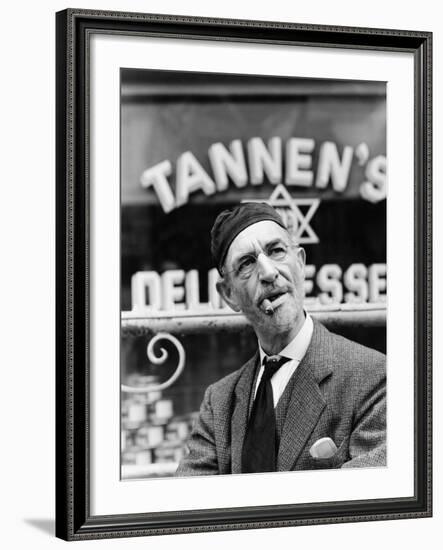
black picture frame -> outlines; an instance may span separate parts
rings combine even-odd
[[[432,122],[432,33],[425,32],[202,18],[134,13],[69,9],[56,14],[56,288],[56,536],[68,540],[135,536],[363,521],[428,517],[432,515],[431,383],[432,329],[432,266],[431,233],[432,219],[431,190],[432,168],[431,160]],[[274,505],[220,509],[93,516],[90,511],[89,424],[90,407],[89,384],[90,374],[89,359],[89,214],[89,39],[95,33],[177,37],[195,40],[211,40],[375,50],[412,53],[414,57],[415,153],[414,193],[415,279],[414,314],[415,339],[414,346],[415,472],[415,492],[414,497],[310,504]]]

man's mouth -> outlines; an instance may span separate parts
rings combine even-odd
[[[264,309],[267,314],[272,313],[274,309],[283,303],[284,299],[287,294],[287,290],[278,290],[280,291],[275,291],[267,295],[261,300],[260,305],[261,308]],[[272,307],[272,311],[268,310]]]
[[[281,291],[274,294],[267,296],[267,299],[273,304],[282,296],[286,294],[286,291]]]

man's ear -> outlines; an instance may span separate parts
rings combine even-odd
[[[306,261],[306,254],[304,248],[303,248],[299,246],[297,249],[297,257],[300,263],[302,268],[304,268]]]
[[[218,292],[222,298],[234,311],[238,312],[242,311],[238,304],[233,294],[232,289],[228,281],[224,278],[220,278],[216,283],[216,287]]]

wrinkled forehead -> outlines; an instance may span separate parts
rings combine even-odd
[[[285,229],[275,222],[270,220],[263,220],[248,226],[238,234],[232,242],[228,250],[225,262],[226,267],[232,266],[234,261],[244,254],[255,253],[265,250],[270,243],[280,240],[289,244],[289,234]]]

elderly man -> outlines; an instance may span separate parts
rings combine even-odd
[[[357,467],[380,467],[386,464],[385,356],[330,332],[303,310],[305,251],[296,243],[277,212],[265,203],[245,203],[219,214],[212,230],[212,254],[219,271],[218,292],[234,311],[242,312],[250,322],[258,338],[258,351],[244,366],[209,387],[206,391],[197,421],[188,442],[189,452],[179,465],[177,475],[199,475]]]

